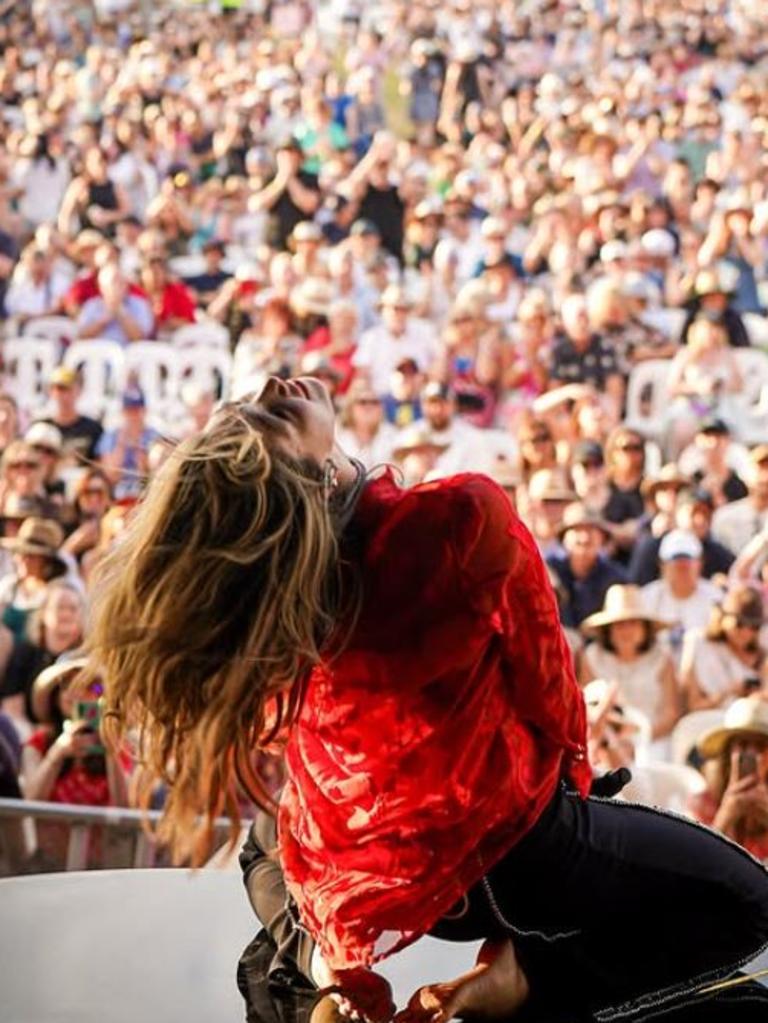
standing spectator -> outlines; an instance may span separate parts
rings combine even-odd
[[[128,198],[124,190],[109,179],[107,159],[98,146],[93,146],[85,153],[82,173],[72,180],[63,199],[58,218],[58,227],[63,235],[70,236],[73,228],[73,221],[77,221],[76,231],[91,228],[109,235],[114,235],[116,225],[131,211]]]
[[[180,281],[171,276],[168,270],[167,259],[164,253],[156,251],[147,254],[141,267],[139,278],[141,286],[149,301],[154,317],[154,324],[150,335],[166,337],[176,329],[187,324],[195,321],[196,315],[194,298],[186,286]]]
[[[624,388],[617,355],[600,337],[591,331],[586,300],[582,294],[571,294],[562,302],[561,314],[564,333],[555,341],[552,353],[551,380],[562,383],[587,383],[608,394],[618,409],[623,403]]]
[[[34,317],[50,315],[54,313],[68,288],[69,280],[54,267],[50,256],[37,247],[34,243],[30,243],[24,251],[11,279],[5,298],[5,307],[8,315],[14,317],[22,324]]]
[[[685,630],[704,627],[708,622],[711,610],[720,598],[721,592],[717,586],[701,577],[702,557],[702,546],[695,534],[674,528],[663,539],[659,547],[659,558],[661,565],[661,578],[642,587],[643,602],[648,613],[659,619],[673,623],[675,627],[671,636],[672,647],[678,652]]]
[[[286,249],[289,236],[298,223],[314,215],[320,204],[317,175],[301,169],[302,155],[301,145],[294,139],[290,139],[276,149],[276,173],[270,182],[260,191],[251,197],[250,205],[253,210],[266,210],[270,215],[270,240],[275,247],[282,250]]]

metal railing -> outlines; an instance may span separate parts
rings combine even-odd
[[[120,831],[132,847],[127,866],[142,868],[159,866],[157,859],[161,848],[151,832],[163,815],[158,811],[143,811],[120,807],[95,807],[0,798],[0,841],[17,848],[25,821],[55,822],[69,826],[65,866],[66,871],[81,870],[87,868],[90,839],[94,828],[105,828],[116,834]],[[214,824],[216,834],[223,836],[230,830],[229,818],[218,818]],[[17,836],[9,835],[3,824],[17,827]],[[10,861],[19,858],[7,852]]]

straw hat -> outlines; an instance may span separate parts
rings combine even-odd
[[[644,608],[642,601],[640,588],[634,585],[613,585],[607,591],[602,610],[586,618],[581,624],[582,630],[586,633],[592,633],[604,627],[618,622],[631,621],[643,621],[651,625],[655,631],[670,627],[671,623],[657,619]]]
[[[308,278],[291,291],[290,304],[298,314],[307,313],[321,315],[326,315],[334,298],[334,291],[330,283],[321,278]]]
[[[393,452],[393,456],[397,460],[414,451],[426,448],[442,451],[450,446],[447,442],[436,439],[427,424],[422,422],[417,422],[403,431],[398,445]]]
[[[553,501],[571,503],[577,500],[578,496],[571,484],[568,475],[563,468],[558,467],[549,469],[540,469],[533,473],[528,484],[528,493],[529,499],[539,501]]]
[[[642,484],[641,489],[642,496],[649,499],[653,499],[658,490],[665,487],[673,486],[680,490],[690,486],[690,480],[681,473],[677,465],[672,463],[663,466],[656,477],[645,479]]]
[[[580,503],[574,503],[565,510],[562,523],[558,531],[558,537],[562,540],[566,533],[573,529],[584,528],[592,528],[602,532],[606,540],[611,538],[613,534],[612,526],[600,516],[588,510]]]
[[[16,538],[0,540],[0,544],[14,553],[23,554],[39,555],[51,558],[65,564],[59,555],[58,550],[64,539],[64,535],[61,525],[52,519],[33,517],[24,519]]]
[[[768,703],[758,696],[749,696],[735,700],[727,709],[722,726],[705,733],[697,742],[697,748],[702,757],[709,759],[721,755],[730,741],[736,737],[763,739],[768,742]]]
[[[43,670],[34,680],[31,693],[31,706],[34,718],[37,722],[45,723],[51,720],[51,703],[53,695],[64,679],[70,678],[81,671],[89,663],[85,656],[77,656],[73,653],[61,655],[54,664]]]

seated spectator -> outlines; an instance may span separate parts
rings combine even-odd
[[[381,399],[363,379],[353,381],[345,397],[340,418],[340,427],[336,434],[338,442],[347,454],[358,459],[369,469],[381,464],[391,461],[399,433],[394,426],[386,421]]]
[[[35,611],[30,616],[23,635],[16,637],[2,683],[2,709],[11,715],[21,735],[28,731],[29,723],[37,720],[31,694],[33,682],[40,671],[52,663],[64,652],[74,649],[82,642],[85,623],[84,600],[80,589],[64,579],[56,579],[44,588]]]
[[[680,495],[690,485],[690,481],[682,475],[675,463],[669,463],[661,469],[656,477],[646,477],[641,486],[641,493],[649,506],[640,524],[630,560],[629,575],[632,581],[641,586],[658,577],[658,565],[655,559],[648,556],[648,547],[655,554],[657,548],[654,541],[658,541],[675,526],[677,505]]]
[[[109,339],[125,345],[133,341],[145,339],[152,337],[154,318],[149,300],[130,291],[128,280],[116,264],[109,263],[99,271],[98,278],[99,295],[88,300],[82,307],[77,322],[78,337],[85,339],[94,338]]]
[[[166,337],[179,327],[195,321],[196,317],[195,301],[191,293],[183,283],[171,275],[168,269],[166,254],[155,251],[147,254],[140,267],[139,282],[149,301],[154,318],[154,325],[146,337]]]
[[[100,543],[101,521],[111,506],[112,498],[112,488],[106,473],[100,468],[87,469],[77,482],[72,510],[74,515],[69,534],[62,545],[62,550],[70,555],[79,563],[87,552],[95,548]]]
[[[191,292],[196,304],[202,308],[206,309],[224,283],[233,275],[222,267],[225,255],[225,247],[223,241],[212,239],[205,242],[201,248],[205,263],[205,268],[201,273],[183,278],[183,282]]]
[[[20,427],[20,419],[18,405],[15,398],[9,394],[0,392],[0,458],[10,443],[19,437]]]
[[[257,320],[241,334],[234,351],[233,379],[240,394],[260,390],[269,375],[287,376],[294,372],[302,345],[302,340],[293,328],[293,318],[290,304],[283,298],[273,296],[256,309]]]
[[[642,586],[643,604],[650,615],[659,620],[674,623],[669,635],[669,641],[675,654],[679,654],[684,632],[690,629],[705,627],[709,619],[711,610],[720,598],[721,592],[717,586],[701,577],[702,557],[702,544],[694,534],[680,529],[672,529],[661,541],[658,554],[661,567],[661,578]]]
[[[567,597],[563,619],[564,624],[574,627],[579,626],[584,619],[600,610],[607,592],[612,585],[625,582],[624,572],[618,564],[611,560],[604,551],[611,538],[611,527],[603,520],[578,504],[572,504],[565,512],[559,533],[564,553],[550,555],[546,562],[559,578]]]
[[[63,438],[57,427],[49,423],[36,422],[25,433],[24,440],[40,458],[41,462],[43,487],[48,498],[53,502],[60,505],[64,500],[65,486],[64,481],[59,477],[60,460],[63,447]]]
[[[733,347],[748,347],[750,343],[749,336],[739,313],[732,305],[732,292],[730,283],[724,279],[729,276],[727,268],[722,267],[714,269],[703,269],[695,277],[687,315],[681,334],[681,343],[685,345],[690,343],[692,326],[703,315],[723,328],[727,344]]]
[[[714,511],[714,506],[710,493],[697,488],[678,491],[673,521],[676,528],[693,533],[702,544],[702,576],[708,580],[728,573],[734,561],[734,555],[723,545],[712,537],[711,528]],[[659,577],[658,553],[662,538],[643,532],[633,551],[630,574],[634,582],[643,585]]]
[[[705,760],[701,770],[708,782],[708,791],[691,806],[698,820],[719,831],[762,861],[768,860],[768,703],[755,695],[735,700],[728,709],[722,726],[707,733],[697,743],[698,754]]]
[[[49,415],[40,421],[53,425],[59,432],[62,439],[62,465],[75,466],[95,459],[99,440],[103,431],[100,423],[94,419],[80,413],[77,407],[81,389],[79,379],[75,370],[65,366],[59,366],[53,371],[49,383],[49,392],[53,407]]]
[[[666,414],[669,433],[669,450],[674,457],[678,456],[692,440],[704,420],[721,417],[733,422],[736,415],[733,398],[743,388],[743,380],[733,351],[727,345],[727,337],[723,328],[710,320],[701,318],[693,323],[689,332],[689,340],[672,361],[667,385],[669,395],[673,400]]]
[[[147,455],[150,445],[159,436],[155,429],[146,425],[146,401],[143,393],[138,387],[129,387],[122,396],[122,424],[103,434],[99,442],[98,451],[102,466],[114,489],[116,500],[138,497],[142,490],[147,476]]]
[[[571,461],[571,474],[578,499],[585,508],[596,515],[600,515],[610,497],[610,489],[602,446],[594,441],[581,441],[574,446]]]
[[[651,617],[643,606],[640,590],[634,586],[615,585],[608,590],[602,611],[588,617],[582,623],[582,631],[594,640],[587,645],[581,660],[581,681],[583,685],[597,677],[616,684],[618,693],[627,704],[640,710],[651,723],[651,738],[655,740],[668,735],[680,717],[681,707],[673,661],[658,639],[658,632],[669,624]]]
[[[32,242],[25,249],[12,277],[5,298],[5,305],[7,313],[22,323],[34,317],[52,315],[56,310],[69,285],[69,279],[53,267],[52,259]]]
[[[523,519],[535,538],[543,556],[563,553],[559,532],[566,508],[577,500],[577,495],[565,470],[559,467],[551,469],[541,469],[534,473],[529,480],[527,486],[518,493],[518,509]]]
[[[745,481],[748,488],[747,496],[718,508],[713,518],[712,529],[714,537],[737,556],[748,542],[768,527],[768,444],[760,444],[750,451],[750,471]]]
[[[562,383],[585,383],[610,396],[617,409],[622,406],[624,394],[624,386],[617,354],[602,338],[591,330],[585,295],[573,293],[562,302],[561,311],[563,334],[556,340],[552,350],[551,381]]]
[[[426,371],[431,364],[435,353],[435,340],[430,328],[412,316],[413,304],[405,289],[398,285],[392,285],[385,290],[381,299],[381,323],[363,333],[352,362],[356,369],[367,374],[377,394],[383,395],[387,392],[391,375],[397,365],[406,357],[414,359],[421,371]]]
[[[603,516],[614,525],[614,540],[617,549],[616,556],[623,564],[628,562],[643,520],[645,506],[642,490],[645,462],[645,442],[640,434],[625,426],[619,426],[610,433],[605,446],[605,457],[607,469],[608,497],[601,509]]]
[[[762,645],[760,635],[764,622],[763,599],[758,591],[747,585],[736,585],[711,610],[708,628],[692,630],[685,636],[681,665],[681,681],[689,710],[697,710],[723,706],[737,698],[759,690],[768,689],[768,675],[766,669],[766,652]]]
[[[405,485],[411,486],[445,474],[440,471],[440,458],[449,446],[447,440],[436,440],[426,421],[419,421],[401,431],[392,456],[402,470]]]
[[[518,444],[521,476],[525,482],[536,472],[542,469],[550,469],[557,466],[557,454],[555,442],[551,429],[544,420],[526,415],[522,419],[518,429],[517,440]]]
[[[100,806],[127,806],[129,762],[126,756],[117,756],[104,746],[98,733],[100,685],[92,684],[84,693],[77,687],[77,679],[86,662],[81,658],[71,657],[52,664],[36,677],[31,695],[35,719],[41,725],[27,739],[22,754],[22,785],[25,798],[69,805]],[[36,863],[51,869],[64,868],[68,837],[68,825],[53,822],[38,822]],[[88,859],[91,866],[100,866],[100,843],[96,832],[91,834]]]
[[[478,429],[459,414],[457,395],[446,385],[435,380],[427,382],[421,392],[421,410],[433,438],[445,445],[445,451],[440,460],[440,475],[446,475],[462,471],[481,471],[491,451],[493,440],[488,431]]]
[[[589,762],[597,777],[622,768],[629,769],[634,765],[637,756],[638,740],[642,741],[640,721],[646,724],[640,713],[627,707],[619,692],[618,684],[604,679],[595,679],[587,684],[584,691],[587,719],[588,751]]]
[[[22,440],[15,440],[4,450],[0,466],[0,515],[12,495],[24,498],[34,498],[40,501],[45,516],[55,518],[58,511],[56,504],[48,497],[45,488],[43,475],[44,471],[42,458],[38,454],[29,444]]]
[[[748,492],[747,487],[729,461],[733,447],[731,430],[723,419],[716,417],[710,417],[701,424],[691,445],[683,452],[679,460],[679,465],[699,488],[708,491],[711,495],[716,507],[746,497]]]
[[[186,421],[182,424],[180,429],[174,429],[174,436],[179,440],[199,432],[205,428],[216,406],[216,396],[213,390],[205,388],[195,383],[186,383],[181,390],[181,398],[187,413]]]

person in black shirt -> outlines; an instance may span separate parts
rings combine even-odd
[[[18,245],[12,235],[0,228],[0,321],[6,317],[5,300],[9,281],[16,261],[18,257]]]
[[[95,420],[78,412],[77,403],[80,391],[79,382],[76,372],[68,367],[60,366],[52,374],[49,385],[51,398],[54,405],[53,413],[41,421],[57,426],[62,436],[62,464],[76,465],[96,458],[97,445],[103,431],[101,425]]]
[[[277,166],[275,176],[263,189],[251,197],[251,208],[266,210],[271,214],[270,243],[281,250],[287,249],[288,238],[296,225],[303,220],[311,219],[320,205],[320,193],[317,175],[301,170],[301,164],[303,157],[301,147],[295,139],[289,139],[276,150]]]
[[[196,301],[202,308],[206,308],[216,294],[223,283],[232,277],[231,272],[223,269],[222,264],[225,253],[225,247],[223,242],[215,239],[210,239],[202,246],[202,251],[205,262],[205,269],[202,273],[182,278],[184,282],[193,291]]]
[[[395,141],[387,132],[380,132],[375,135],[368,151],[339,189],[354,206],[354,217],[372,222],[379,231],[383,247],[402,264],[403,257],[405,204],[396,185],[391,182],[390,175],[391,164],[395,154]]]
[[[690,476],[697,486],[710,492],[717,505],[740,500],[748,495],[748,487],[728,462],[728,454],[731,443],[731,430],[721,418],[712,417],[701,424],[694,439],[694,450],[701,459]]]

